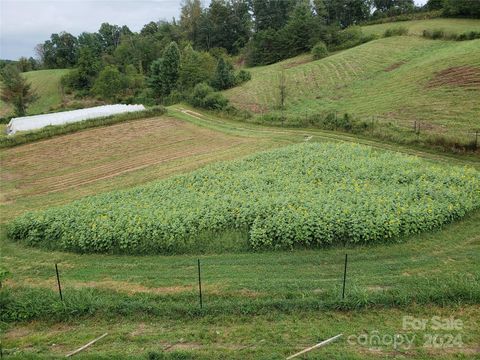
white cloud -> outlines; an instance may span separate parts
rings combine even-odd
[[[139,31],[145,23],[162,19],[169,20],[179,15],[181,0],[78,0],[0,0],[0,58],[7,59],[16,59],[22,56],[34,56],[34,47],[49,38],[51,34],[66,31],[76,35],[84,31],[96,31],[103,22],[120,25],[128,25],[132,31]],[[416,0],[417,5],[423,5],[428,0]],[[208,4],[210,0],[204,0],[203,3]]]
[[[76,35],[84,31],[96,31],[104,21],[112,24],[127,25],[134,31],[140,30],[145,23],[162,19],[170,19],[178,16],[180,8],[180,0],[143,0],[139,1],[125,0],[91,0],[87,1],[73,0],[0,0],[0,58],[16,59],[21,56],[32,56],[35,45],[48,39],[51,34],[66,31]]]

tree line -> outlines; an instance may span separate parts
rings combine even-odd
[[[476,3],[469,0],[429,0],[424,8],[415,7],[413,0],[212,0],[207,7],[202,6],[201,0],[183,0],[179,20],[152,22],[147,24],[137,33],[124,26],[103,23],[97,32],[84,32],[77,36],[64,32],[53,34],[44,43],[37,45],[36,50],[39,60],[22,58],[16,64],[20,72],[38,69],[74,68],[62,81],[65,90],[79,97],[94,95],[106,101],[153,103],[174,101],[183,98],[212,107],[221,107],[226,102],[212,92],[229,88],[249,79],[250,75],[245,71],[234,71],[234,64],[252,66],[268,64],[312,50],[319,58],[329,50],[336,50],[354,46],[371,39],[363,34],[357,24],[392,16],[405,15],[427,10],[441,10],[445,15],[480,17],[480,2]],[[0,63],[0,69],[6,63]]]

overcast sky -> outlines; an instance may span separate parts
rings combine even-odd
[[[120,25],[126,25],[133,31],[139,31],[143,25],[151,21],[164,20],[169,20],[173,17],[178,18],[181,0],[49,0],[0,0],[0,59],[17,59],[21,56],[34,56],[34,48],[36,44],[43,42],[49,38],[50,34],[65,31],[77,35],[84,31],[91,32],[96,31],[103,22]],[[416,0],[416,4],[423,4],[428,0]],[[209,0],[204,0],[203,2],[208,4]]]

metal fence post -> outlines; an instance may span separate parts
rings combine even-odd
[[[199,294],[199,299],[200,307],[202,310],[203,306],[202,292],[201,279],[201,271],[200,260],[199,258],[197,263],[198,265],[198,276]]]
[[[348,255],[349,254],[345,254],[344,272],[343,281],[342,299],[346,298],[345,297],[346,278],[347,269]]]
[[[59,294],[61,301],[63,301],[63,298],[61,286],[59,274],[58,267],[57,263],[55,263],[55,268],[56,272],[57,282],[58,286]]]

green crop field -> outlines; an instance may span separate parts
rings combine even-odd
[[[50,111],[52,107],[59,106],[62,102],[62,93],[60,87],[60,78],[67,73],[68,69],[54,69],[50,70],[40,70],[27,72],[23,74],[28,81],[32,83],[32,89],[38,94],[38,100],[31,104],[28,109],[28,114],[36,114]],[[0,101],[0,116],[4,116],[11,113],[11,107]]]
[[[9,227],[9,237],[27,244],[81,252],[174,253],[193,248],[200,252],[202,233],[214,238],[225,232],[238,243],[231,246],[243,248],[246,244],[231,234],[245,230],[249,248],[272,248],[315,247],[343,243],[362,244],[391,241],[405,236],[434,229],[480,207],[480,174],[474,170],[434,167],[416,159],[389,153],[380,153],[361,146],[320,144],[303,144],[253,156],[237,162],[214,165],[190,174],[125,192],[115,192],[75,202],[70,205],[37,213],[29,213],[15,220]],[[214,243],[205,245],[212,250],[220,246]]]
[[[480,40],[461,42],[430,40],[414,36],[402,36],[376,40],[332,55],[321,60],[313,61],[306,55],[268,66],[252,68],[252,80],[238,87],[226,91],[225,94],[235,106],[253,112],[257,117],[267,113],[280,114],[280,79],[283,71],[285,75],[286,96],[284,113],[286,117],[307,118],[315,114],[347,113],[368,123],[393,124],[406,129],[413,129],[416,123],[421,123],[422,131],[450,136],[460,135],[472,140],[472,131],[479,128],[478,120],[480,89]]]

